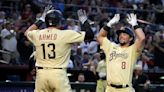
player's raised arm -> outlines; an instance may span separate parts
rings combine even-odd
[[[78,13],[78,17],[82,25],[81,26],[81,30],[86,32],[84,40],[93,40],[94,36],[94,34],[89,23],[87,19],[88,19],[86,13],[86,11],[81,9],[79,11],[78,9],[77,15]]]
[[[130,13],[132,14],[128,14],[128,18],[127,19],[128,23],[132,25],[134,29],[134,32],[136,36],[135,45],[136,43],[137,50],[138,52],[142,51],[143,47],[144,47],[145,39],[145,35],[141,27],[139,27],[137,22],[137,18],[136,14]]]
[[[108,25],[106,25],[102,28],[101,29],[98,35],[97,40],[98,41],[101,46],[103,42],[103,38],[107,36],[108,31],[111,29],[112,25],[113,25],[119,22],[120,18],[120,15],[119,14],[115,14],[113,18],[106,24]]]
[[[37,30],[39,26],[40,27],[45,21],[45,19],[47,12],[51,11],[52,7],[50,4],[49,6],[45,7],[44,11],[41,17],[33,24],[25,31],[25,36],[27,36],[27,33],[30,31]]]

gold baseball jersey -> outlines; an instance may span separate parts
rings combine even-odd
[[[113,83],[112,84],[122,85],[126,84],[131,85],[133,69],[133,67],[140,53],[138,53],[136,47],[135,43],[132,45],[128,47],[123,48],[121,47],[120,46],[120,45],[113,42],[112,42],[105,37],[104,39],[103,37],[103,44],[101,45],[101,49],[103,49],[105,54],[106,54],[107,73],[107,83],[109,84]]]
[[[59,68],[67,68],[69,57],[70,59],[70,54],[72,43],[77,42],[81,42],[83,41],[85,36],[85,32],[78,32],[71,30],[61,30],[53,28],[50,29],[46,28],[48,29],[38,30],[29,31],[27,34],[28,39],[35,45],[36,49],[36,66],[42,67]]]

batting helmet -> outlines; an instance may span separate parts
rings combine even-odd
[[[47,27],[48,25],[48,27],[60,25],[63,18],[63,17],[62,13],[58,10],[52,10],[48,11],[48,13],[46,14],[45,21]]]
[[[135,36],[131,29],[131,28],[126,27],[124,28],[120,29],[122,30],[117,30],[116,33],[118,36],[119,38],[120,33],[126,33],[131,37],[133,38],[130,44],[133,44],[134,42]]]

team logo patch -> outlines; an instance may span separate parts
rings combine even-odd
[[[128,53],[124,52],[120,53],[115,52],[117,51],[112,51],[110,54],[109,62],[110,61],[114,60],[112,59],[120,58],[127,59],[128,57]]]

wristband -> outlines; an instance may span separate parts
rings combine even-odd
[[[44,22],[41,20],[37,20],[34,24],[38,27],[40,27]]]
[[[111,28],[106,25],[102,27],[104,28],[103,29],[108,32]]]
[[[138,25],[136,25],[133,27],[135,31],[137,29],[140,28],[142,28]]]

